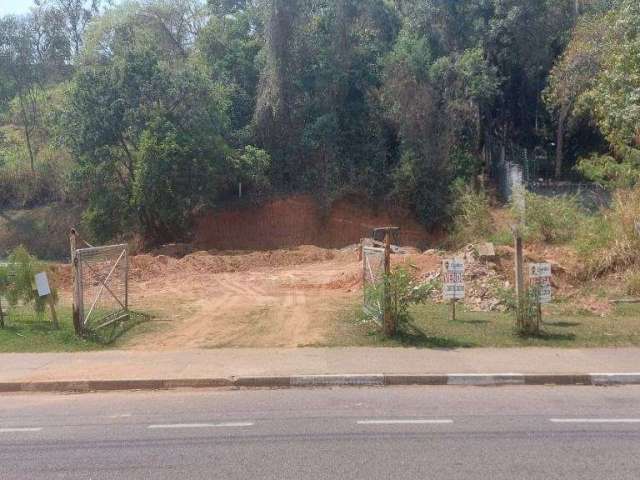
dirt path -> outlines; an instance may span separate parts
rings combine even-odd
[[[220,273],[198,273],[177,271],[132,285],[131,297],[136,307],[157,314],[150,331],[132,336],[123,348],[146,350],[167,350],[191,348],[232,347],[295,347],[319,344],[332,333],[337,314],[359,295],[360,264],[354,254],[339,259],[288,267],[274,268],[262,267],[247,271]]]

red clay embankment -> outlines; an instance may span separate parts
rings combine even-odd
[[[194,242],[197,248],[206,249],[235,250],[268,250],[286,248],[301,245],[314,245],[326,248],[339,248],[359,242],[362,237],[369,236],[373,228],[384,226],[401,226],[401,245],[427,248],[436,241],[437,236],[429,232],[409,212],[399,208],[387,209],[375,209],[370,205],[366,205],[361,199],[345,198],[334,202],[328,210],[323,210],[311,196],[300,195],[270,201],[262,206],[246,206],[215,211],[200,218],[196,225]]]

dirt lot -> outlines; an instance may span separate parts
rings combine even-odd
[[[302,245],[296,248],[253,252],[199,251],[184,255],[171,248],[148,254],[130,257],[130,304],[133,309],[151,313],[154,319],[134,330],[118,347],[145,350],[169,350],[223,347],[298,347],[331,343],[344,319],[344,312],[358,303],[362,294],[362,265],[358,258],[358,247],[354,246],[334,250]],[[467,260],[467,297],[464,302],[469,311],[502,311],[499,302],[492,293],[495,285],[510,284],[513,269],[510,247],[500,247],[498,256],[490,261],[477,261],[469,251],[457,252]],[[404,253],[392,256],[393,264],[404,263],[419,278],[426,280],[437,278],[444,252],[428,251],[424,253],[408,248]],[[574,289],[566,277],[565,267],[554,261],[554,277],[558,282],[555,289],[561,296],[571,297]],[[70,269],[67,265],[59,270],[58,284],[62,286],[66,303],[70,300]],[[541,258],[562,258],[558,251],[532,252],[528,256],[532,261]],[[440,301],[436,290],[434,300]]]
[[[306,257],[302,254],[296,263],[281,251],[273,262],[276,266],[266,265],[268,258],[255,254],[233,256],[211,255],[190,256],[169,265],[165,274],[135,282],[131,294],[138,308],[156,313],[159,321],[166,324],[155,331],[136,336],[125,346],[136,349],[176,349],[231,346],[237,347],[270,346],[292,347],[316,344],[322,341],[332,331],[332,320],[345,305],[354,300],[359,290],[359,264],[355,253],[337,252],[336,258],[318,259],[318,254],[328,257],[333,256],[327,251],[314,251]]]
[[[228,347],[295,347],[321,344],[335,335],[336,323],[344,309],[358,302],[362,293],[362,265],[358,258],[358,248],[354,246],[336,250],[307,246],[297,248],[259,252],[197,252],[178,258],[161,255],[142,255],[131,257],[130,301],[132,308],[154,314],[153,320],[127,337],[122,347],[142,350]],[[426,255],[410,250],[410,254],[394,256],[394,263],[408,262],[421,272],[439,267],[440,256]],[[64,266],[58,271],[58,282],[62,287],[65,301],[70,302],[70,267]]]

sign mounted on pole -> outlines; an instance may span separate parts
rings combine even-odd
[[[461,300],[465,298],[465,291],[464,278],[465,266],[463,261],[458,259],[451,259],[447,260],[444,260],[442,265],[443,279],[443,300]]]
[[[35,275],[35,282],[37,291],[39,296],[42,297],[50,295],[51,291],[46,273],[42,272]]]
[[[537,289],[538,295],[539,304],[548,304],[552,302],[552,288],[551,283],[552,271],[550,263],[540,263],[538,264],[528,264],[528,270],[529,282],[531,287]]]

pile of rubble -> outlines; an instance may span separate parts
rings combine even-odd
[[[463,259],[465,264],[465,298],[464,303],[467,309],[474,311],[504,311],[508,308],[498,294],[500,289],[509,289],[511,284],[504,272],[500,257],[506,253],[502,251],[496,253],[492,246],[480,245],[470,245],[461,251],[453,255],[447,255],[443,252],[438,254],[443,258],[452,257]],[[438,269],[423,273],[423,281],[428,282],[440,280],[442,276],[442,270]],[[432,292],[432,300],[438,303],[444,303],[442,296],[442,291],[439,287]]]

